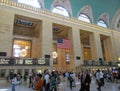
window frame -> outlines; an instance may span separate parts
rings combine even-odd
[[[79,20],[89,23],[92,23],[91,20],[88,15],[84,13],[80,13],[78,17],[78,21]],[[85,20],[86,19],[88,19],[90,21],[88,22],[80,19],[81,14],[82,15],[86,16]],[[83,18],[84,18],[84,17],[83,16]]]
[[[105,28],[108,28],[108,26],[107,23],[105,22],[105,20],[101,19],[98,20],[97,25]],[[99,24],[104,24],[105,26],[99,25]],[[98,23],[100,23],[98,24]]]

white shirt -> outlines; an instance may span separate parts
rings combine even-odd
[[[17,78],[15,76],[12,80],[12,84],[16,84],[15,85],[17,84]]]
[[[97,72],[96,75],[96,80],[100,80],[100,72]]]
[[[103,78],[103,74],[104,73],[100,72],[100,78]]]
[[[47,73],[44,78],[46,82],[46,84],[49,83],[49,75]]]

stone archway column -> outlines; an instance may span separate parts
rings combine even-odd
[[[93,32],[95,33],[91,33],[90,36],[90,42],[92,55],[92,59],[95,60],[99,60],[99,58],[102,58],[103,59],[102,47],[101,46],[100,34],[97,32]]]
[[[42,22],[42,25],[41,38],[42,36],[41,40],[41,44],[42,48],[41,46],[41,52],[42,58],[45,58],[45,55],[50,56],[50,63],[49,61],[51,67],[53,65],[52,58],[52,54],[51,56],[52,52],[52,42],[53,44],[52,39],[53,38],[52,35],[53,35],[52,32],[52,22],[48,19],[49,20],[44,19]]]
[[[81,41],[80,36],[80,29],[77,27],[72,27],[72,37],[73,47],[74,59],[75,67],[80,67],[81,64],[83,64],[82,55]],[[77,59],[77,57],[80,57],[80,59]]]

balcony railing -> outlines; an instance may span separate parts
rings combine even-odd
[[[42,59],[44,58],[38,58],[40,59],[35,58],[31,59],[33,58],[22,58],[24,59],[18,58],[0,58],[0,66],[49,66],[49,62],[51,60],[48,58]]]
[[[105,61],[93,60],[86,60],[83,62],[83,66],[118,66],[118,62],[116,61]]]

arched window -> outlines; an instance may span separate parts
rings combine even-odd
[[[89,18],[86,14],[80,14],[78,18],[78,20],[80,20],[86,22],[91,23],[91,22]]]
[[[97,25],[105,28],[109,28],[108,27],[105,21],[100,19],[97,23]]]
[[[19,3],[21,3],[32,6],[36,8],[41,8],[40,4],[39,4],[38,0],[18,0]]]
[[[52,11],[54,13],[56,13],[61,15],[68,16],[69,18],[69,14],[68,11],[64,8],[60,6],[57,6],[53,8]]]

